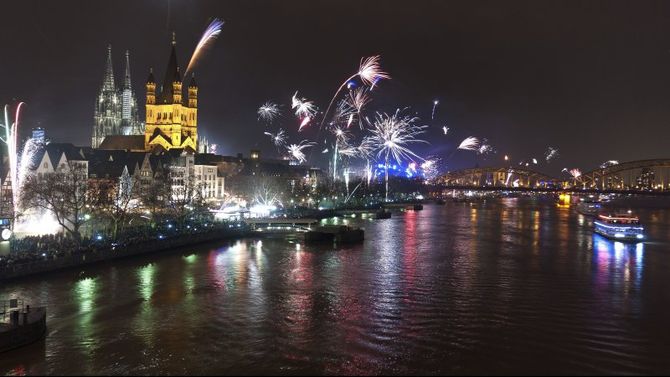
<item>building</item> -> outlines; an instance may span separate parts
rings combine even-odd
[[[197,98],[198,88],[193,75],[188,85],[187,98],[183,97],[182,79],[176,53],[176,41],[173,33],[171,52],[162,85],[159,89],[151,69],[146,84],[146,105],[145,150],[154,150],[159,147],[165,150],[176,149],[187,149],[193,152],[198,151],[197,145],[198,141],[197,126]]]
[[[105,75],[101,89],[96,99],[94,115],[94,121],[91,146],[97,149],[106,137],[114,135],[133,135],[142,134],[143,128],[138,116],[136,99],[132,87],[130,73],[129,54],[126,50],[125,74],[122,88],[117,89],[114,79],[111,45],[109,45],[108,49]]]
[[[46,132],[44,128],[40,127],[36,127],[34,128],[33,128],[31,133],[31,137],[34,141],[35,142],[39,144],[44,144],[47,142],[46,137]]]
[[[636,184],[635,188],[639,190],[645,190],[650,191],[654,189],[655,185],[655,173],[653,169],[647,168],[642,168],[640,174],[636,179]]]
[[[132,87],[130,72],[129,51],[126,49],[125,58],[125,67],[124,82],[121,93],[121,99],[122,103],[121,110],[121,135],[141,135],[144,131],[144,124],[139,120],[138,111],[138,107],[135,94]]]

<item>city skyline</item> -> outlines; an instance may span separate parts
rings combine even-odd
[[[0,29],[0,106],[0,375],[596,375],[665,374],[669,372],[667,317],[670,301],[666,271],[670,265],[670,127],[670,1],[418,0],[414,1],[334,0],[25,0],[3,2]]]
[[[662,3],[647,3],[627,13],[620,3],[593,3],[587,6],[549,3],[536,7],[527,2],[462,4],[423,2],[404,13],[401,5],[378,6],[362,3],[354,13],[346,4],[325,4],[317,8],[296,5],[287,10],[274,2],[249,2],[241,5],[200,2],[193,7],[181,2],[146,1],[116,5],[79,5],[81,14],[98,14],[94,17],[72,17],[71,10],[77,2],[46,4],[31,2],[9,5],[13,18],[3,26],[21,36],[21,42],[5,33],[2,38],[14,59],[3,59],[1,71],[13,73],[4,79],[0,97],[7,104],[14,99],[26,102],[24,125],[45,127],[52,140],[85,145],[90,141],[95,97],[105,70],[106,45],[113,46],[115,71],[122,72],[123,52],[130,49],[134,91],[144,99],[144,79],[152,66],[162,78],[171,33],[176,31],[179,61],[185,65],[203,29],[214,16],[226,21],[220,37],[194,71],[201,87],[199,131],[219,147],[219,153],[231,155],[259,147],[267,157],[276,153],[269,140],[260,137],[266,127],[257,120],[256,109],[268,99],[289,108],[291,95],[297,90],[325,109],[333,88],[357,66],[360,57],[380,54],[383,66],[393,79],[381,83],[370,108],[388,111],[407,106],[428,126],[429,145],[416,147],[424,155],[447,156],[465,136],[487,138],[498,153],[485,159],[474,154],[456,154],[443,169],[451,170],[479,165],[503,165],[503,155],[510,155],[513,161],[540,158],[548,146],[560,149],[560,160],[537,169],[557,175],[563,167],[589,170],[607,160],[631,160],[664,157],[664,137],[645,138],[645,143],[630,144],[631,137],[666,133],[665,88],[670,79],[664,68],[670,57],[670,41],[663,33]],[[110,19],[126,19],[122,26],[91,22],[104,14]],[[296,120],[287,117],[282,126],[298,137]],[[327,23],[318,22],[318,13],[330,13]],[[431,111],[434,99],[440,100],[433,121]],[[450,138],[442,137],[442,126],[450,127]],[[303,134],[313,139],[317,134],[308,128]],[[60,21],[67,20],[69,28],[57,28]],[[567,24],[561,16],[574,15]],[[77,39],[77,48],[67,41]],[[323,166],[326,161],[311,161]],[[145,107],[140,105],[141,120]]]

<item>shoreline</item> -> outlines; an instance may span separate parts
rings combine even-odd
[[[110,248],[84,253],[79,253],[56,259],[44,260],[4,268],[0,268],[0,282],[7,282],[43,273],[51,273],[113,260],[170,251],[192,245],[218,241],[222,241],[247,238],[252,234],[248,229],[217,229],[204,233],[191,234],[141,242],[123,248],[109,249]]]

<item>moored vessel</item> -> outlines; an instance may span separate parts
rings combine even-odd
[[[626,213],[608,214],[600,214],[594,221],[594,232],[608,238],[620,241],[633,242],[638,242],[644,240],[644,227],[641,225],[638,217],[633,215],[630,211]]]
[[[579,213],[586,216],[596,216],[601,211],[602,205],[600,201],[596,199],[592,196],[585,198],[581,198],[576,208]]]
[[[46,307],[41,307],[31,308],[30,305],[26,305],[24,301],[19,299],[12,299],[0,302],[0,353],[27,345],[42,339],[46,333]]]

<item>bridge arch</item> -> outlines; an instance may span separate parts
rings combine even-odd
[[[558,179],[530,169],[518,167],[488,167],[463,169],[447,173],[438,179],[438,183],[445,186],[481,188],[486,187],[555,188],[599,190],[608,191],[637,191],[641,192],[658,191],[670,191],[670,159],[650,159],[644,160],[629,161],[595,169],[582,174],[578,177]]]
[[[655,191],[664,191],[670,189],[670,159],[646,159],[626,162],[612,165],[602,168],[598,168],[583,174],[579,179],[575,180],[574,184],[579,185],[585,188],[590,188],[608,190],[632,190]]]
[[[441,184],[446,186],[473,187],[515,187],[538,188],[555,187],[561,184],[560,180],[530,169],[513,167],[484,167],[480,168],[473,168],[463,169],[448,173],[442,176],[438,181]]]

